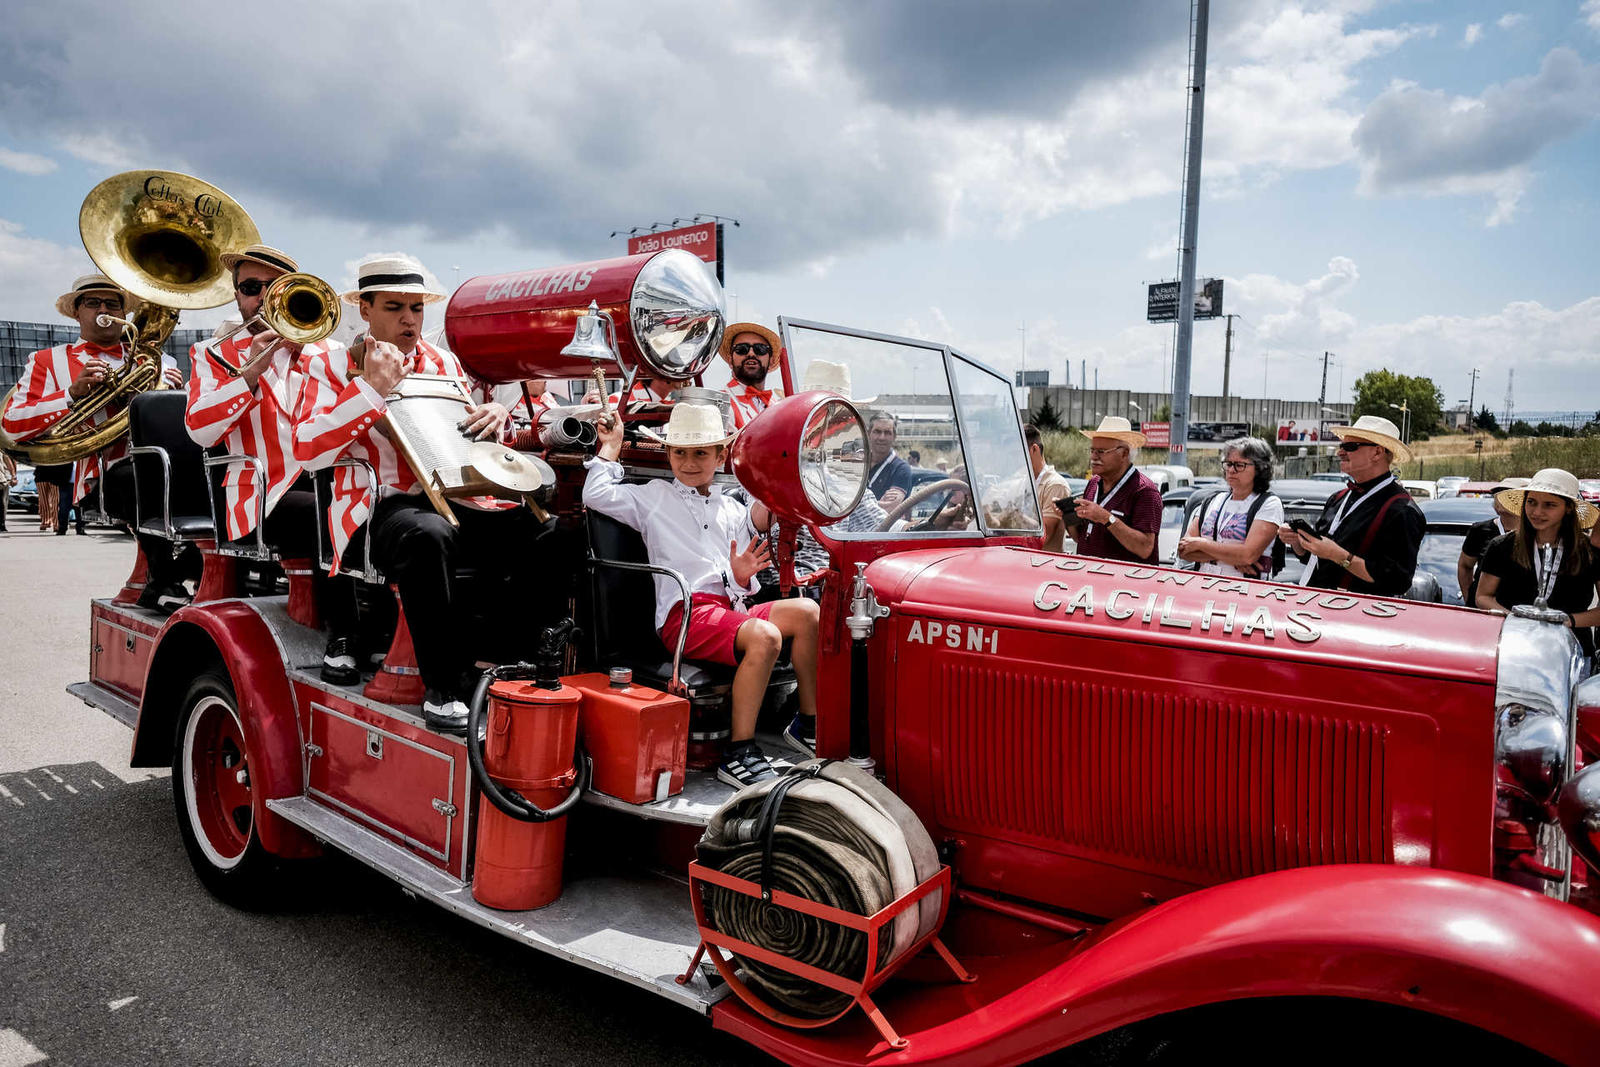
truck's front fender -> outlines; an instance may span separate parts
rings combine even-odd
[[[1493,1032],[1566,1063],[1590,1061],[1600,1047],[1600,921],[1578,909],[1493,880],[1446,871],[1371,865],[1304,868],[1261,875],[1189,894],[1108,926],[1074,952],[1022,980],[1006,975],[1003,991],[987,998],[977,986],[961,995],[931,987],[925,995],[948,1006],[948,1011],[917,1010],[909,1049],[872,1055],[872,1063],[1020,1063],[1113,1029],[1180,1010],[1241,999],[1264,997],[1346,997],[1409,1007]],[[857,1030],[855,1040],[774,1030],[739,1006],[719,1004],[716,1021],[789,1063],[860,1063],[869,1050]]]

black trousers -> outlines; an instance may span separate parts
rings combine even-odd
[[[187,578],[198,578],[198,552],[175,552],[176,544],[162,536],[141,532],[138,528],[135,505],[136,493],[133,463],[128,459],[111,464],[103,475],[105,507],[111,518],[128,524],[134,531],[135,537],[145,556],[148,568],[148,585],[157,589],[165,589]],[[63,497],[70,497],[70,491],[64,491]]]
[[[371,561],[397,586],[425,686],[464,700],[467,676],[480,652],[493,643],[500,659],[530,648],[537,627],[565,613],[570,564],[560,558],[565,538],[524,508],[490,513],[452,504],[461,526],[453,528],[422,494],[393,494],[379,501],[367,523],[354,533],[341,558],[356,563],[361,560],[366,537],[371,537]],[[480,595],[470,604],[457,578],[458,569],[472,567]],[[474,636],[469,622],[476,608],[488,619],[491,633]]]
[[[317,502],[308,480],[303,475],[277,502],[264,518],[261,526],[262,540],[284,559],[308,559],[313,564],[311,577],[313,592],[329,633],[334,636],[353,636],[356,629],[356,582],[346,575],[330,576],[315,566],[318,550]],[[253,533],[233,543],[253,549],[256,540]]]

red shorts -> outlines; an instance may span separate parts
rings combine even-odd
[[[738,629],[751,618],[766,619],[777,602],[771,601],[753,606],[746,613],[734,609],[729,599],[711,594],[695,593],[692,597],[684,654],[686,658],[737,666],[738,662],[735,645]],[[682,611],[681,603],[673,605],[660,631],[661,638],[670,653],[675,648]]]

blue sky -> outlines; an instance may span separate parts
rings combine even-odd
[[[728,284],[742,317],[798,316],[947,340],[1004,369],[1020,364],[1025,322],[1029,366],[1099,368],[1101,385],[1143,388],[1163,378],[1169,329],[1143,324],[1143,283],[1173,275],[1182,148],[1184,1],[956,3],[952,0],[658,3],[649,9],[609,0],[524,7],[504,2],[276,4],[274,20],[303,30],[241,62],[229,5],[174,0],[158,26],[125,4],[29,1],[12,7],[0,57],[0,317],[49,318],[52,298],[87,262],[75,235],[78,204],[93,183],[123,168],[165,167],[205,176],[239,198],[270,241],[341,286],[364,253],[412,250],[448,285],[461,277],[620,254],[610,230],[707,211],[731,216]],[[1374,366],[1434,376],[1450,401],[1465,397],[1470,369],[1482,370],[1477,395],[1498,407],[1514,365],[1519,409],[1600,408],[1600,289],[1593,266],[1600,144],[1600,2],[1520,3],[1231,0],[1213,6],[1199,269],[1227,279],[1229,309],[1239,312],[1235,389],[1290,397],[1315,397],[1323,349],[1337,353],[1329,393]],[[1220,391],[1222,325],[1196,326],[1195,392]],[[173,57],[129,66],[125,54]]]

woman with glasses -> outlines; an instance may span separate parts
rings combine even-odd
[[[1587,531],[1595,525],[1596,510],[1581,498],[1577,477],[1566,471],[1552,468],[1538,471],[1524,488],[1505,488],[1495,495],[1495,503],[1515,517],[1512,531],[1494,540],[1483,553],[1475,606],[1504,614],[1517,605],[1532,604],[1562,611],[1587,655],[1594,654],[1593,626],[1600,622],[1600,610],[1590,608],[1600,587],[1600,557],[1591,547]]]
[[[1273,472],[1273,454],[1269,445],[1258,437],[1240,437],[1223,445],[1223,475],[1228,491],[1218,493],[1192,516],[1184,537],[1178,542],[1178,558],[1197,563],[1199,572],[1236,577],[1270,577],[1272,570],[1271,547],[1285,516],[1282,501],[1268,490]]]

